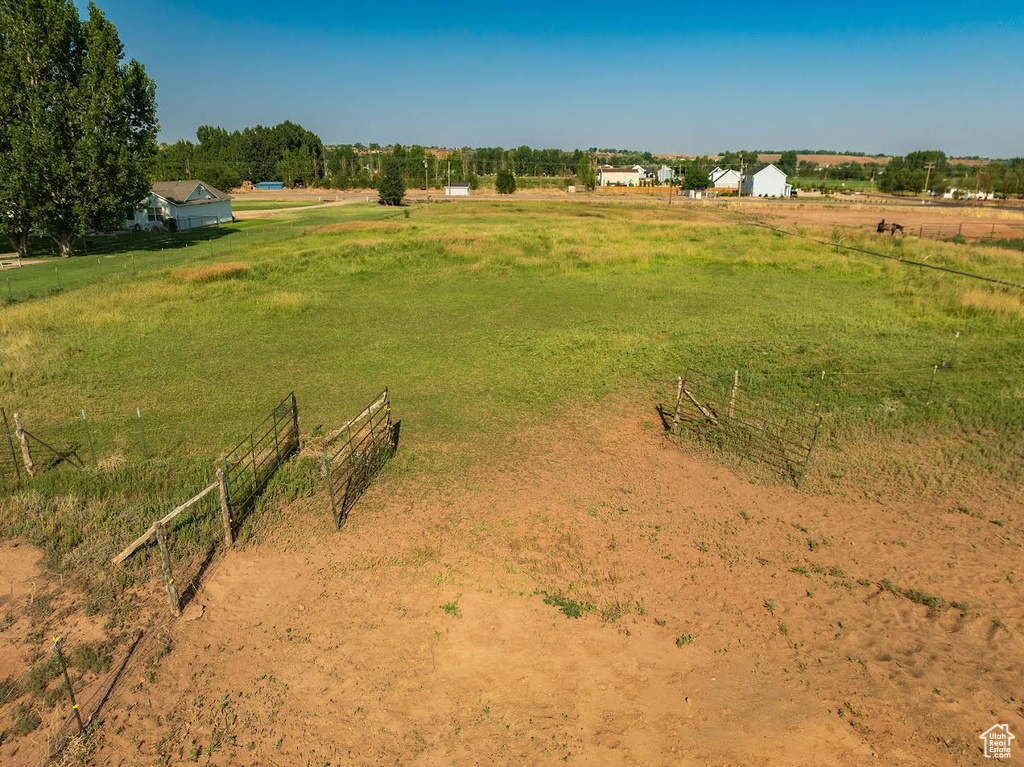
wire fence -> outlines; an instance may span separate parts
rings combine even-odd
[[[1012,222],[995,222],[973,221],[947,222],[926,222],[919,225],[917,233],[919,237],[937,239],[949,239],[957,237],[962,237],[974,240],[981,239],[1017,239],[1024,238],[1024,224]]]
[[[767,466],[785,476],[800,488],[821,427],[821,417],[783,404],[778,401],[741,390],[738,372],[734,375],[731,387],[723,389],[713,377],[689,368],[683,376],[678,378],[674,406],[670,412],[661,411],[666,428],[678,436],[688,431],[701,440]]]

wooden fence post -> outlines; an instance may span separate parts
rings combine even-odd
[[[14,446],[14,441],[7,418],[6,412],[4,408],[0,408],[0,424],[2,424],[5,438],[8,444],[8,448],[11,454],[12,466],[16,480],[20,485],[21,478],[20,473],[20,468],[16,452]]]
[[[22,424],[20,413],[15,413],[14,417],[16,428],[16,435],[21,447],[22,458],[27,472],[33,478],[36,474],[36,469],[31,455],[29,441]]]
[[[232,522],[230,512],[230,504],[225,477],[222,468],[218,468],[216,474],[217,482],[219,491],[220,501],[221,518],[224,534],[224,542],[227,547],[231,547],[233,543],[233,539]]]
[[[331,462],[326,445],[323,449],[322,457],[331,503],[332,516],[336,529],[340,529],[340,518],[337,512],[331,467]]]
[[[165,528],[162,522],[158,521],[153,523],[153,528],[160,552],[161,558],[161,568],[170,605],[175,617],[180,617],[181,612],[180,599],[173,577]]]
[[[683,379],[680,375],[678,379],[676,399],[675,403],[673,421],[673,427],[677,427],[680,420],[681,405],[684,383]]]

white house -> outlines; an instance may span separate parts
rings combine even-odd
[[[629,186],[639,186],[640,182],[646,175],[642,167],[636,166],[625,168],[618,168],[607,165],[603,165],[598,168],[598,185],[603,187],[616,185]]]
[[[787,175],[773,164],[769,163],[757,166],[748,173],[743,176],[742,185],[742,194],[747,196],[760,197],[790,197],[792,192],[792,186],[786,182]]]
[[[709,180],[711,188],[720,189],[738,189],[741,181],[741,174],[735,170],[716,167],[709,174]]]
[[[230,196],[201,181],[155,182],[147,199],[135,213],[134,218],[126,222],[126,228],[151,229],[166,227],[166,221],[176,220],[178,230],[186,230],[221,223],[229,223],[233,220]]]
[[[470,196],[470,183],[451,183],[445,186],[445,192],[446,196]]]
[[[666,183],[671,182],[675,174],[673,169],[667,165],[663,164],[653,173],[659,183]]]

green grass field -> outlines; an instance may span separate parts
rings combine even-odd
[[[0,531],[27,536],[62,557],[84,549],[102,557],[211,478],[214,461],[292,388],[297,393],[304,435],[341,425],[387,384],[404,427],[399,466],[430,484],[447,481],[482,455],[505,449],[517,432],[568,411],[610,406],[655,419],[653,406],[672,397],[674,377],[691,366],[728,383],[737,368],[745,389],[825,416],[827,432],[810,488],[833,489],[846,472],[876,473],[917,492],[1019,484],[1022,464],[1024,317],[1020,292],[908,267],[706,217],[694,207],[507,201],[387,208],[364,204],[309,211],[221,228],[221,236],[186,249],[135,254],[135,267],[100,271],[85,258],[61,262],[82,275],[53,296],[41,288],[0,309],[0,406],[22,413],[28,430],[91,461],[81,417],[86,410],[101,471],[49,470],[0,503]],[[1024,253],[952,244],[870,240],[874,248],[1024,282]],[[956,368],[938,373],[931,401],[925,403],[933,364],[956,353]]]
[[[825,185],[828,189],[839,190],[852,190],[859,191],[874,190],[876,186],[873,180],[833,179],[825,180],[821,178],[811,177],[791,177],[790,182],[796,189],[807,188],[815,188]]]
[[[305,200],[294,200],[288,201],[260,199],[234,199],[232,202],[232,209],[236,211],[283,209],[306,207],[321,204],[321,201],[315,199]]]

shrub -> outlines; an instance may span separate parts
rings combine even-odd
[[[495,185],[496,191],[500,194],[513,194],[516,190],[516,182],[515,177],[510,169],[501,169],[497,175]]]

